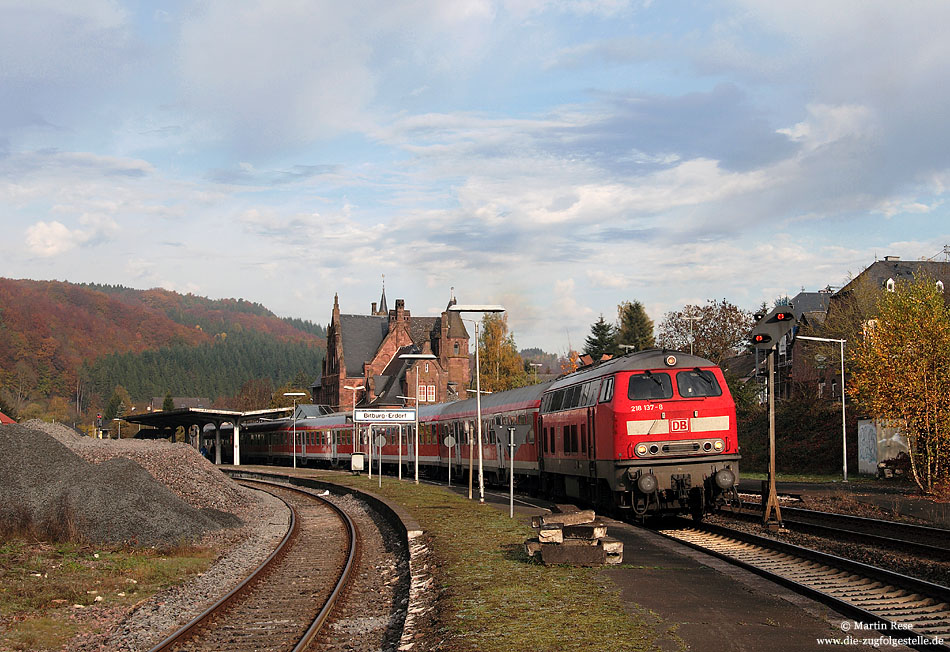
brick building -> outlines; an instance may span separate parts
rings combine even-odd
[[[902,260],[896,256],[886,256],[883,260],[875,261],[836,292],[804,293],[791,302],[801,323],[811,327],[813,334],[836,338],[860,337],[867,311],[880,293],[894,290],[899,282],[912,281],[921,274],[936,280],[942,291],[950,282],[950,262],[927,260]],[[840,355],[835,343],[820,349],[814,344],[795,341],[779,358],[788,370],[788,388],[785,392],[779,391],[776,396],[789,397],[793,391],[803,392],[833,401],[840,401],[842,388],[840,368]],[[805,294],[817,296],[819,300],[799,301]],[[854,341],[846,342],[847,348],[856,345]],[[829,320],[835,322],[833,327],[828,327]]]
[[[367,407],[402,406],[407,402],[398,396],[415,397],[417,383],[419,387],[419,403],[451,401],[463,397],[470,380],[469,353],[469,335],[459,315],[447,311],[457,301],[453,298],[439,317],[412,317],[401,298],[396,300],[394,309],[388,310],[384,288],[379,304],[373,303],[369,315],[341,314],[338,298],[335,294],[331,320],[327,328],[327,353],[323,364],[322,375],[312,388],[314,402],[332,411],[346,411],[353,407],[354,391],[345,387],[364,387],[356,392],[356,406]],[[431,354],[437,357],[432,360],[403,360],[398,357],[403,354]]]

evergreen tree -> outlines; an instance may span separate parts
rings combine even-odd
[[[163,411],[169,411],[175,409],[173,397],[172,397],[171,393],[166,393],[163,401],[162,408]]]
[[[615,330],[613,326],[605,321],[602,313],[597,321],[591,326],[591,335],[587,337],[585,344],[584,353],[591,356],[595,362],[601,360],[604,354],[612,356],[616,355],[619,350],[615,337]]]
[[[655,346],[653,333],[654,327],[653,321],[649,318],[642,304],[638,301],[620,303],[618,307],[618,326],[616,330],[616,342],[622,353],[633,351],[640,351],[650,349]],[[627,349],[619,345],[626,345],[634,348]]]

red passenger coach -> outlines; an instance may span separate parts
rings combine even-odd
[[[546,493],[564,494],[597,504],[632,509],[635,514],[690,511],[696,519],[734,496],[739,458],[734,404],[720,369],[709,360],[683,353],[653,350],[616,358],[558,379],[545,390],[539,416],[541,485]]]

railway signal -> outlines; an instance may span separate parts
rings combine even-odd
[[[767,350],[768,362],[769,431],[769,444],[770,454],[768,487],[767,496],[763,495],[763,525],[769,529],[782,528],[783,524],[775,484],[775,422],[774,399],[774,352],[779,341],[793,330],[797,322],[793,312],[786,306],[775,308],[766,315],[760,313],[755,315],[756,322],[752,330],[751,339],[753,346],[758,350]]]
[[[751,339],[753,345],[756,349],[763,350],[771,349],[796,326],[797,322],[793,312],[786,307],[777,307],[764,316],[760,313],[755,315],[756,322],[752,330]]]

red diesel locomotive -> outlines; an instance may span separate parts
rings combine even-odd
[[[511,463],[520,486],[539,489],[544,495],[573,497],[599,507],[631,510],[636,516],[668,512],[688,512],[698,518],[735,497],[739,457],[734,404],[720,369],[710,361],[686,353],[652,350],[625,355],[563,376],[554,381],[483,396],[481,401],[483,467],[487,482],[506,483]],[[470,456],[477,459],[476,399],[419,407],[419,470],[430,476],[459,478],[468,472]],[[347,464],[354,449],[354,430],[345,413],[317,416],[301,406],[297,421],[297,464]],[[242,457],[270,463],[290,460],[293,423],[289,419],[248,426],[242,432]],[[373,439],[383,434],[386,444],[370,452],[365,425],[361,429],[355,450],[370,453],[375,468],[381,459],[385,471],[403,463],[407,475],[416,455],[411,423],[400,430],[397,426],[373,426]],[[518,445],[512,463],[505,443],[510,433]]]

